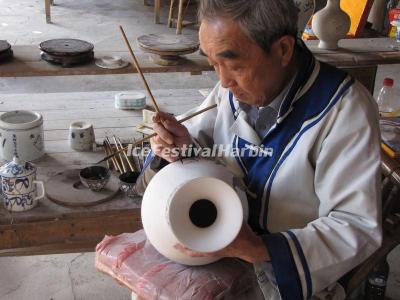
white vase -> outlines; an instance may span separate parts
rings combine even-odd
[[[235,239],[241,228],[245,212],[241,199],[245,195],[234,189],[234,176],[223,166],[208,160],[198,160],[187,159],[173,163],[165,167],[152,178],[144,194],[141,209],[142,224],[148,239],[157,250],[166,257],[176,262],[187,265],[202,265],[217,261],[216,257],[190,257],[175,248],[175,245],[180,244],[185,246],[192,250],[200,252],[215,252],[227,246]]]
[[[334,50],[338,48],[338,41],[346,36],[349,31],[351,23],[350,17],[340,8],[340,0],[328,0],[326,7],[316,13],[313,18],[312,23],[312,29],[314,33],[320,40],[319,44],[319,48],[330,50]]]

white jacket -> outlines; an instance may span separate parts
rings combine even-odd
[[[262,157],[249,157],[251,150],[246,150],[243,156],[224,157],[225,164],[246,182],[249,208],[249,225],[261,234],[270,255],[274,279],[282,299],[309,299],[313,296],[324,298],[328,290],[334,291],[336,298],[344,297],[344,290],[335,283],[344,275],[362,262],[380,246],[382,237],[380,214],[380,139],[377,108],[374,99],[362,85],[334,67],[315,61],[311,53],[303,49],[302,64],[286,98],[281,105],[276,123],[262,140],[248,123],[245,113],[239,109],[238,102],[229,91],[218,84],[196,111],[216,103],[218,108],[207,112],[184,123],[197,144],[203,147],[211,147],[215,145],[230,145],[239,149],[252,149],[263,146],[273,152],[272,156]]]
[[[280,295],[284,299],[309,299],[313,295],[323,294],[325,289],[335,283],[346,273],[358,265],[376,250],[381,245],[380,194],[380,139],[377,108],[374,100],[364,87],[341,71],[317,61],[306,50],[302,66],[288,95],[281,105],[277,122],[269,131],[262,142],[254,130],[247,122],[245,113],[239,109],[238,102],[227,89],[217,85],[198,110],[216,103],[218,108],[205,113],[184,123],[196,142],[203,147],[210,147],[214,144],[230,145],[242,148],[256,147],[264,144],[266,148],[273,149],[272,157],[262,158],[240,157],[224,157],[225,162],[233,172],[244,178],[246,183],[250,214],[249,224],[262,235],[269,252]]]

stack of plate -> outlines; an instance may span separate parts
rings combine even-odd
[[[142,109],[146,107],[146,95],[140,92],[120,92],[122,93],[118,93],[115,97],[115,106],[117,109],[121,109],[125,110],[134,109],[138,110]]]
[[[138,37],[138,43],[141,49],[146,52],[151,53],[153,62],[165,66],[170,66],[179,64],[185,61],[180,57],[186,54],[190,54],[196,52],[199,48],[199,41],[194,37],[185,36],[181,35],[159,34],[150,34]]]
[[[39,47],[42,52],[41,54],[41,58],[46,61],[55,64],[59,64],[63,67],[70,67],[76,65],[84,64],[90,62],[94,59],[94,45],[88,42],[76,39],[54,39],[42,42]]]

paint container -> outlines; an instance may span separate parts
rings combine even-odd
[[[128,172],[124,173],[119,176],[120,184],[120,190],[121,190],[130,198],[135,198],[139,196],[136,189],[136,183],[138,178],[140,174],[139,172]]]

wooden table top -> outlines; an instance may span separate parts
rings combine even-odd
[[[116,197],[109,201],[92,207],[71,208],[58,205],[46,198],[40,201],[39,205],[33,209],[25,212],[11,213],[0,206],[0,255],[30,254],[68,252],[86,250],[93,250],[94,245],[106,234],[118,234],[122,232],[133,232],[141,227],[139,206],[120,192]],[[66,169],[79,169],[92,164],[104,157],[103,152],[76,152],[68,146],[68,129],[71,122],[84,120],[93,124],[97,141],[101,142],[106,135],[110,136],[115,135],[123,139],[130,139],[141,136],[135,132],[135,127],[142,119],[142,111],[135,111],[119,110],[114,108],[114,95],[118,92],[94,92],[92,93],[75,93],[3,95],[0,96],[0,113],[21,108],[37,111],[43,115],[44,123],[44,135],[46,155],[35,163],[38,168],[38,180],[46,181],[53,175]],[[183,90],[155,90],[154,95],[158,102],[161,110],[177,114],[182,113],[200,104],[204,98],[197,90],[189,89]]]
[[[337,51],[332,51],[322,50],[317,47],[319,41],[306,41],[306,44],[316,56],[320,60],[337,66],[346,68],[400,63],[400,51],[392,47],[395,45],[394,39],[384,38],[370,38],[368,39],[347,39],[340,41],[341,48]],[[92,63],[86,65],[69,68],[63,68],[59,66],[53,65],[41,60],[40,55],[40,51],[37,46],[13,46],[14,58],[11,62],[0,64],[0,77],[48,76],[77,75],[100,75],[115,74],[136,73],[136,69],[131,66],[121,69],[112,70],[108,69],[103,69]],[[151,62],[148,54],[141,54],[137,55],[140,64],[144,72],[189,72],[197,74],[203,71],[214,70],[209,65],[206,58],[196,53],[185,56],[186,58],[183,64],[175,66],[161,66]],[[98,49],[95,48],[95,57],[101,57],[107,55],[116,55],[120,56],[124,59],[130,61],[129,54],[126,50],[118,49],[114,50]]]

